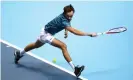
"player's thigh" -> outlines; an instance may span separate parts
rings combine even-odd
[[[52,45],[59,48],[66,48],[67,47],[66,44],[59,40],[55,38],[54,38],[51,43],[51,45]]]

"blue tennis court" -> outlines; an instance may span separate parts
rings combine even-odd
[[[32,55],[33,56],[29,55],[25,55],[24,59],[21,60],[19,64],[16,65],[14,62],[14,51],[16,50],[20,50],[18,49],[13,46],[6,43],[2,41],[1,44],[1,80],[79,80],[81,79],[77,79],[72,73],[61,68],[55,66],[51,64],[46,62],[43,60]],[[80,78],[86,80],[87,80],[87,79],[79,77]]]

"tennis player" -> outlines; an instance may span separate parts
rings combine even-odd
[[[68,34],[67,35],[68,31],[76,35],[83,36],[87,36],[94,37],[98,35],[95,32],[91,33],[86,33],[78,30],[72,27],[70,23],[75,11],[72,5],[71,4],[66,6],[65,5],[64,9],[63,13],[62,13],[58,16],[52,20],[43,27],[39,36],[37,40],[36,41],[36,42],[29,44],[21,51],[15,51],[14,56],[15,54],[15,63],[17,64],[20,58],[24,56],[24,53],[34,49],[37,48],[41,47],[42,46],[46,43],[50,43],[49,44],[62,50],[63,55],[65,59],[69,64],[72,68],[74,72],[77,77],[80,76],[81,72],[83,71],[85,66],[82,65],[82,66],[77,65],[77,66],[74,65],[67,49],[67,48],[66,44],[54,37],[55,34],[63,30],[65,30],[65,38],[67,38]]]

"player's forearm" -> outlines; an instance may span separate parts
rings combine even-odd
[[[75,28],[73,33],[76,35],[83,36],[91,36],[91,33],[87,33],[80,31],[76,29]]]

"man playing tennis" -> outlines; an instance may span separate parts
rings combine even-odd
[[[74,27],[71,27],[70,23],[75,11],[72,5],[69,5],[64,7],[64,12],[55,18],[47,24],[45,26],[42,30],[40,35],[36,41],[36,42],[30,44],[25,47],[24,50],[20,51],[15,51],[14,56],[15,54],[15,63],[17,64],[19,60],[24,54],[24,53],[36,48],[38,48],[42,46],[46,43],[50,43],[49,44],[62,50],[63,55],[66,61],[67,61],[74,71],[74,72],[77,77],[80,76],[81,72],[84,70],[84,66],[76,66],[74,65],[70,56],[68,52],[66,44],[59,40],[53,37],[53,35],[54,35],[59,32],[63,30],[64,28],[65,30],[65,38],[67,38],[67,31],[69,31],[74,34],[76,35],[83,36],[87,36],[94,37],[98,35],[95,33],[88,33],[82,32],[78,30],[73,28]]]

